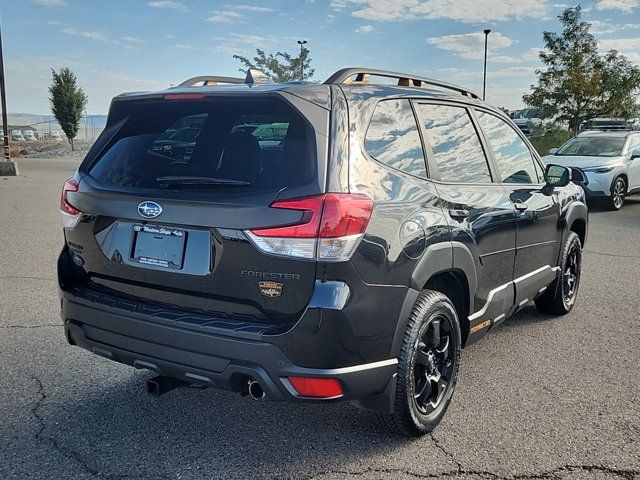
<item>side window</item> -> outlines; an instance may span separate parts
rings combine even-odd
[[[515,183],[526,184],[539,183],[540,177],[530,150],[524,142],[509,124],[496,116],[484,112],[476,111],[478,120],[496,159],[496,165],[504,183]]]
[[[386,100],[378,103],[371,120],[365,139],[365,148],[368,154],[380,162],[398,170],[417,176],[426,178],[426,165],[417,126],[409,100],[403,99],[399,100]]]
[[[628,154],[630,155],[636,152],[640,151],[640,135],[636,134],[631,136],[629,141],[628,150]]]
[[[491,176],[484,152],[477,134],[466,109],[459,107],[441,105],[419,104],[420,120],[424,122],[426,140],[432,150],[435,163],[439,172],[441,180],[447,182],[476,183],[491,183]]]

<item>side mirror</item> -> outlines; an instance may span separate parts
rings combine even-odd
[[[552,187],[563,187],[569,184],[571,180],[572,176],[571,169],[567,167],[556,165],[550,164],[546,166],[544,177],[547,184]]]
[[[555,155],[559,149],[560,148],[551,148],[548,153],[550,154],[548,155]]]
[[[636,150],[631,153],[630,158],[632,160],[636,160],[634,159],[640,158],[640,150]]]

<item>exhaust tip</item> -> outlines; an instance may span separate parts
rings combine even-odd
[[[156,378],[152,379],[150,379],[146,381],[147,392],[152,395],[156,396],[160,396],[161,394],[161,389],[160,384]]]
[[[266,395],[266,394],[259,382],[254,380],[250,380],[248,384],[248,390],[249,394],[253,399],[258,400],[263,399]]]

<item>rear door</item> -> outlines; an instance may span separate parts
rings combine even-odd
[[[272,255],[261,252],[245,233],[249,230],[300,223],[305,211],[270,208],[274,200],[321,194],[324,190],[324,156],[326,137],[318,134],[304,115],[277,95],[236,97],[222,96],[190,96],[117,101],[113,105],[106,130],[78,170],[81,177],[79,191],[70,195],[70,202],[86,215],[76,229],[65,231],[68,246],[82,258],[86,286],[148,302],[217,313],[222,316],[287,324],[296,319],[307,306],[315,281],[316,264],[313,258],[295,258],[290,255]],[[257,130],[271,130],[275,125],[282,135],[265,138],[252,134]],[[328,111],[318,108],[318,113],[328,121]]]
[[[502,186],[493,182],[493,175],[482,142],[469,110],[465,106],[450,104],[420,103],[416,106],[422,128],[431,177],[436,183],[438,193],[445,203],[444,208],[450,229],[452,241],[470,251],[474,261],[477,277],[477,286],[473,303],[475,307],[470,316],[471,329],[490,320],[499,321],[503,315],[512,305],[513,297],[512,278],[515,254],[515,220],[513,204]]]
[[[506,120],[486,111],[477,110],[476,115],[492,154],[499,178],[517,212],[516,253],[513,275],[515,286],[515,304],[521,306],[534,297],[555,278],[559,246],[561,240],[560,215],[560,207],[555,195],[544,188],[542,169],[531,150],[519,133]]]
[[[629,182],[629,192],[634,191],[636,194],[640,189],[640,157],[629,160],[629,168],[628,172]],[[635,153],[640,153],[640,134],[632,134],[628,142],[627,151],[628,159]]]

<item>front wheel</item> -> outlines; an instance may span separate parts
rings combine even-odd
[[[559,267],[560,270],[559,275],[552,285],[539,297],[535,301],[536,306],[541,312],[562,315],[569,313],[575,304],[580,283],[582,252],[582,248],[580,240],[578,236],[575,232],[569,232],[562,247],[561,260]]]
[[[393,432],[412,437],[420,436],[431,432],[442,419],[450,403],[456,384],[460,360],[461,340],[459,321],[454,307],[450,300],[440,292],[425,290],[418,297],[413,307],[405,334],[399,358],[394,410],[392,414],[377,414],[382,423]]]
[[[626,183],[623,177],[618,177],[614,182],[612,188],[611,194],[607,201],[607,205],[610,210],[619,210],[623,205],[625,200],[626,190]]]

